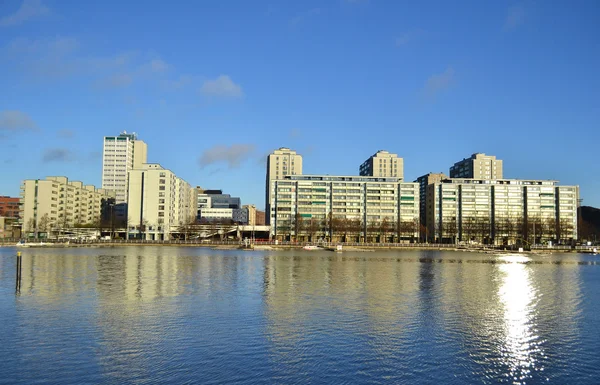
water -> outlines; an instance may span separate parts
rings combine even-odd
[[[166,383],[243,384],[299,383],[514,384],[600,384],[600,257],[574,254],[527,257],[454,252],[410,251],[358,252],[248,251],[166,247],[127,247],[113,248],[24,249],[21,293],[15,294],[15,248],[0,248],[0,384]]]

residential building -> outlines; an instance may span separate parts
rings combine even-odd
[[[503,164],[502,160],[497,160],[495,156],[487,155],[483,153],[476,153],[469,157],[455,163],[450,169],[450,178],[462,178],[485,179],[503,179]]]
[[[19,227],[18,218],[14,217],[8,217],[0,216],[0,239],[11,238],[15,239],[16,238],[20,238],[20,234]]]
[[[147,143],[137,139],[137,134],[124,131],[118,136],[110,136],[104,137],[102,169],[102,188],[114,190],[116,195],[115,197],[116,205],[114,209],[117,222],[123,222],[127,219],[128,179],[128,172],[133,169],[137,169],[141,168],[143,164],[147,163]]]
[[[568,243],[577,239],[577,212],[579,193],[579,186],[559,186],[556,181],[528,180],[446,179],[427,186],[427,206],[432,209],[427,211],[428,237],[429,241],[450,243],[461,242],[473,242],[487,244],[537,244],[550,241],[555,242]]]
[[[417,178],[416,183],[419,183],[419,191],[420,213],[420,224],[425,227],[427,226],[427,194],[427,186],[432,184],[441,182],[441,180],[448,178],[445,174],[441,173],[429,173]]]
[[[255,219],[256,221],[256,226],[262,226],[266,225],[265,211],[257,210]]]
[[[242,208],[246,209],[248,212],[248,225],[252,226],[256,226],[256,215],[257,211],[255,205],[251,204],[252,205],[244,205]]]
[[[18,197],[0,196],[0,217],[17,218],[19,217],[19,210],[20,212],[19,203],[20,199]]]
[[[52,176],[45,179],[25,180],[21,186],[21,208],[20,217],[24,232],[35,233],[46,233],[55,230],[74,227],[78,225],[89,225],[98,223],[107,207],[105,203],[116,195],[113,190],[98,189],[91,185],[85,185],[79,181],[69,181],[67,177],[59,176]]]
[[[180,226],[186,225],[195,220],[197,201],[195,190],[189,183],[178,177],[171,171],[158,164],[143,164],[140,168],[129,170],[128,217],[128,236],[130,237],[152,240],[171,240],[171,233],[177,232]]]
[[[365,161],[363,163],[359,168],[359,175],[363,176],[386,177],[394,177],[403,180],[403,158],[399,158],[397,154],[389,153],[388,151],[380,150]]]
[[[419,184],[402,182],[399,178],[382,177],[313,175],[293,175],[271,182],[271,236],[277,239],[300,239],[314,241],[318,239],[352,241],[404,241],[415,240],[418,235],[419,211]]]
[[[289,175],[302,175],[302,156],[296,153],[296,151],[283,147],[276,150],[267,157],[266,183],[265,186],[266,193],[265,197],[266,213],[266,217],[267,223],[270,219],[271,210],[270,206],[271,198],[271,181],[274,180],[281,179]]]

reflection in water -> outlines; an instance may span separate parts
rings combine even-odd
[[[0,360],[0,378],[8,383],[33,383],[48,379],[56,383],[142,383],[157,380],[170,383],[359,383],[363,382],[416,383],[590,383],[599,368],[589,362],[600,342],[600,335],[592,332],[598,323],[600,287],[595,277],[596,265],[558,264],[550,260],[509,258],[472,253],[410,252],[357,253],[224,251],[160,247],[131,247],[110,249],[28,250],[23,255],[23,284],[20,296],[14,296],[14,259],[0,252]]]
[[[543,352],[541,346],[541,342],[536,330],[534,313],[538,297],[536,290],[531,284],[530,269],[528,265],[522,263],[529,258],[516,256],[498,258],[512,263],[503,264],[499,267],[502,283],[499,288],[499,298],[504,306],[505,342],[501,353],[508,370],[507,376],[515,383],[521,384],[531,377],[532,370],[544,371],[544,367],[537,361],[537,357],[543,358]]]

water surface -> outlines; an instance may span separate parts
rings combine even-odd
[[[132,246],[116,248],[24,249],[21,292],[15,293],[15,248],[0,248],[0,383],[14,384],[149,383],[315,383],[541,384],[595,384],[600,382],[600,257],[580,254],[556,254],[532,257],[429,251],[344,252],[211,250],[206,248]]]

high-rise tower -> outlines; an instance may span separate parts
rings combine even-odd
[[[296,153],[297,152],[288,148],[282,147],[270,154],[267,159],[266,182],[266,194],[265,199],[266,215],[267,221],[269,221],[270,215],[271,188],[271,183],[273,180],[282,179],[288,175],[302,175],[302,156]]]
[[[114,209],[115,220],[123,221],[127,219],[128,179],[128,171],[133,169],[140,168],[142,164],[147,163],[147,143],[137,139],[136,133],[128,133],[125,131],[118,136],[110,136],[104,137],[102,171],[102,188],[107,189],[114,190],[116,194],[116,205]]]

